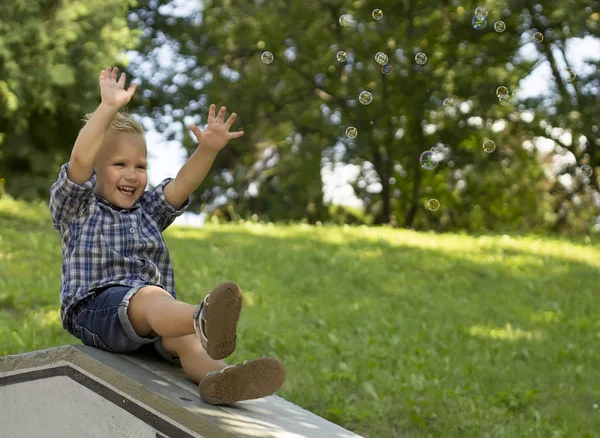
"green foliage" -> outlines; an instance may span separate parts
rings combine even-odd
[[[436,234],[376,227],[246,224],[209,225],[200,230],[173,226],[164,234],[174,262],[178,299],[195,304],[218,283],[229,280],[239,283],[244,291],[244,311],[240,322],[238,347],[229,364],[264,355],[274,355],[286,364],[287,380],[279,394],[286,399],[366,437],[595,437],[600,427],[599,403],[600,380],[598,340],[600,313],[597,304],[597,285],[600,280],[600,242],[576,243],[567,240],[513,236]],[[0,356],[79,342],[62,329],[58,313],[61,257],[60,239],[47,217],[47,205],[29,205],[3,197],[0,208]]]
[[[126,62],[123,50],[136,48],[135,37],[139,32],[128,29],[126,14],[128,9],[136,4],[134,0],[62,0],[50,2],[39,0],[6,1],[0,4],[0,100],[0,176],[6,179],[6,190],[14,196],[26,199],[47,199],[50,186],[56,177],[59,166],[69,160],[70,152],[82,123],[81,119],[84,113],[92,111],[99,105],[98,74],[109,63],[124,66]]]
[[[560,221],[552,208],[572,209],[570,193],[559,206],[547,196],[552,184],[542,170],[542,158],[523,149],[523,143],[545,135],[543,126],[559,127],[587,137],[588,149],[573,152],[579,164],[596,158],[584,156],[597,137],[594,133],[596,107],[586,97],[597,83],[597,76],[582,74],[574,84],[567,84],[549,45],[564,49],[567,39],[598,34],[598,12],[586,2],[544,3],[543,8],[531,2],[507,0],[487,4],[490,14],[486,31],[476,31],[470,26],[475,4],[420,2],[393,2],[386,6],[383,19],[375,22],[370,15],[375,5],[367,1],[243,3],[204,2],[201,23],[195,15],[180,18],[160,16],[158,1],[141,2],[139,12],[149,29],[145,44],[162,45],[156,34],[160,31],[180,47],[181,60],[190,66],[185,72],[173,72],[151,87],[154,104],[139,108],[147,113],[159,111],[181,122],[186,115],[204,118],[209,102],[220,102],[238,114],[238,121],[248,135],[230,145],[215,166],[214,179],[220,190],[204,189],[201,202],[209,202],[226,193],[241,215],[259,214],[283,220],[307,218],[311,223],[327,220],[325,209],[311,215],[309,206],[322,202],[318,166],[324,162],[372,163],[374,169],[361,172],[360,179],[381,183],[381,193],[367,192],[367,185],[353,185],[357,196],[366,202],[366,212],[378,223],[391,221],[400,226],[439,230],[534,229],[541,227],[562,231],[589,228],[589,224]],[[495,89],[502,84],[513,90],[540,63],[546,60],[552,65],[555,84],[553,96],[517,101],[507,107],[499,105]],[[420,169],[418,155],[437,143],[447,146],[446,158],[433,173]],[[536,46],[538,60],[524,59],[519,52],[534,29],[546,33],[544,43]],[[373,58],[378,51],[387,53],[394,70],[388,77]],[[501,147],[492,155],[483,154],[480,147],[485,138],[493,138]],[[467,104],[449,113],[441,105],[446,96]],[[443,202],[441,210],[432,215],[423,205],[432,196]],[[374,94],[373,102],[366,107],[357,102],[358,94],[365,89]],[[343,28],[338,21],[342,13],[352,14],[357,24]],[[414,62],[414,55],[421,50],[428,54],[429,61],[421,67]],[[534,123],[524,123],[518,115],[527,109],[535,113]],[[508,28],[502,35],[493,30],[493,22],[502,18]],[[272,51],[275,60],[267,66],[260,61],[262,51]],[[358,128],[358,137],[349,140],[344,133],[349,124]],[[349,59],[341,64],[335,58],[338,50],[347,51]],[[260,187],[256,197],[246,193],[252,183]],[[233,182],[223,182],[222,172],[233,174]],[[505,122],[503,131],[493,130],[494,122]],[[187,99],[199,89],[202,95],[191,102]],[[177,82],[176,99],[169,84]],[[343,145],[341,154],[333,146],[337,142]],[[264,159],[266,151],[278,160]],[[574,173],[573,165],[560,171]],[[577,12],[565,14],[567,7]],[[190,151],[196,146],[187,142]],[[174,134],[172,126],[165,131]]]
[[[301,2],[202,2],[202,8],[184,16],[170,14],[171,0],[85,0],[48,2],[29,0],[0,4],[0,176],[5,178],[7,192],[18,198],[45,198],[61,164],[68,160],[84,114],[99,104],[97,72],[106,65],[126,67],[125,50],[138,49],[140,56],[126,73],[144,81],[130,105],[134,113],[150,116],[169,140],[179,136],[190,153],[198,146],[186,132],[190,116],[198,124],[206,120],[208,105],[213,102],[239,114],[236,124],[247,135],[230,143],[219,155],[208,178],[191,202],[195,211],[223,196],[242,219],[256,215],[276,221],[338,222],[323,201],[321,166],[334,163],[355,164],[361,169],[353,190],[365,205],[363,215],[377,224],[441,231],[541,230],[574,235],[588,233],[598,215],[598,165],[600,158],[597,96],[600,86],[597,61],[590,61],[573,82],[568,82],[566,47],[574,38],[599,37],[599,2],[572,0],[539,3],[521,0],[501,0],[486,3],[489,13],[487,29],[478,32],[470,25],[476,3],[448,2],[393,2],[385,6],[383,19],[376,21],[370,16],[375,4],[368,1]],[[512,92],[539,64],[550,66],[552,77],[547,95],[515,100],[507,107],[499,105],[495,89],[502,84]],[[419,154],[435,145],[444,145],[444,159],[434,171],[425,171],[418,165]],[[557,146],[550,156],[541,156],[523,147],[539,138],[551,138]],[[535,59],[526,59],[520,51],[536,30],[544,33],[544,42],[534,45]],[[394,71],[386,76],[373,56],[380,51],[387,54]],[[575,162],[549,172],[552,156],[573,156]],[[490,155],[481,152],[483,139],[493,137],[499,148]],[[358,103],[358,94],[365,89],[374,95],[369,106]],[[590,164],[595,170],[590,179],[576,173],[581,164]],[[445,111],[441,104],[449,96],[460,105],[453,111]],[[352,13],[355,25],[340,27],[339,16]],[[442,203],[437,213],[424,208],[429,197]],[[564,187],[557,175],[574,175],[573,188]],[[416,65],[414,55],[421,50],[429,56],[426,65]],[[272,51],[275,61],[267,66],[261,60],[262,52]],[[505,21],[507,30],[500,34],[492,29],[495,20]],[[359,129],[355,140],[344,136],[349,124]],[[167,45],[175,51],[171,61],[161,58]],[[350,55],[344,63],[335,59],[339,49]]]

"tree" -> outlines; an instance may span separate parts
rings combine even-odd
[[[56,179],[58,167],[69,160],[70,152],[82,124],[81,119],[84,113],[93,111],[100,102],[98,75],[109,60],[122,66],[126,64],[123,49],[135,49],[136,33],[128,28],[125,12],[136,2],[119,0],[60,0],[48,1],[36,0],[10,1],[0,3],[0,110],[0,175],[6,180],[6,191],[13,196],[28,199],[47,199],[51,183]]]

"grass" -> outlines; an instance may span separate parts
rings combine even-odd
[[[229,361],[235,362],[263,355],[275,355],[285,363],[289,376],[279,396],[366,437],[594,437],[600,430],[600,296],[600,245],[545,238],[501,236],[440,235],[385,228],[282,226],[249,224],[209,225],[200,230],[173,226],[164,233],[175,268],[178,299],[197,304],[205,293],[224,280],[239,282],[246,296],[240,327],[238,348]],[[0,203],[0,356],[79,342],[62,329],[58,314],[61,260],[61,240],[49,221],[47,205],[23,204],[4,198]]]

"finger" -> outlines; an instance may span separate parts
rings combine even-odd
[[[137,89],[138,84],[136,83],[132,83],[128,89],[127,92],[129,94],[130,98],[132,97]],[[123,86],[125,82],[123,79]]]
[[[215,104],[211,104],[210,109],[209,107],[208,123],[210,123],[214,122],[215,114],[215,108],[216,108]]]
[[[112,73],[112,77],[111,75],[112,80],[116,80],[117,78],[118,73],[118,69],[116,66],[114,69],[113,67]]]
[[[202,133],[199,128],[195,125],[190,125],[189,128],[196,137],[198,140],[202,137]]]
[[[118,84],[119,84],[120,88],[124,88],[126,81],[126,74],[123,72],[120,77]]]
[[[238,131],[236,132],[230,133],[230,138],[235,139],[233,138],[238,138],[244,135],[244,132],[242,131]]]
[[[235,121],[237,117],[237,115],[236,113],[232,113],[231,115],[225,123],[224,126],[225,127],[229,130]]]
[[[224,116],[226,111],[226,107],[222,106],[220,110],[217,117],[217,121],[220,123],[223,123],[224,119]]]
[[[111,71],[112,71],[112,67],[108,66],[107,66],[106,70],[105,70],[108,77],[110,77]]]

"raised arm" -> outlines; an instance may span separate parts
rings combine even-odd
[[[118,68],[108,67],[100,72],[99,82],[101,90],[102,102],[83,128],[77,138],[71,154],[67,173],[70,180],[81,185],[91,177],[95,161],[102,143],[110,125],[119,110],[128,103],[135,92],[137,84],[132,84],[126,92],[125,88],[126,74],[122,73],[117,83]]]
[[[228,132],[238,116],[234,112],[225,123],[224,119],[226,108],[222,106],[215,119],[215,104],[210,104],[207,127],[203,132],[195,125],[189,125],[199,144],[197,149],[189,158],[177,174],[176,178],[165,186],[164,192],[167,202],[178,210],[190,194],[196,190],[208,174],[219,151],[223,149],[231,139],[238,138],[244,135],[244,131]]]

